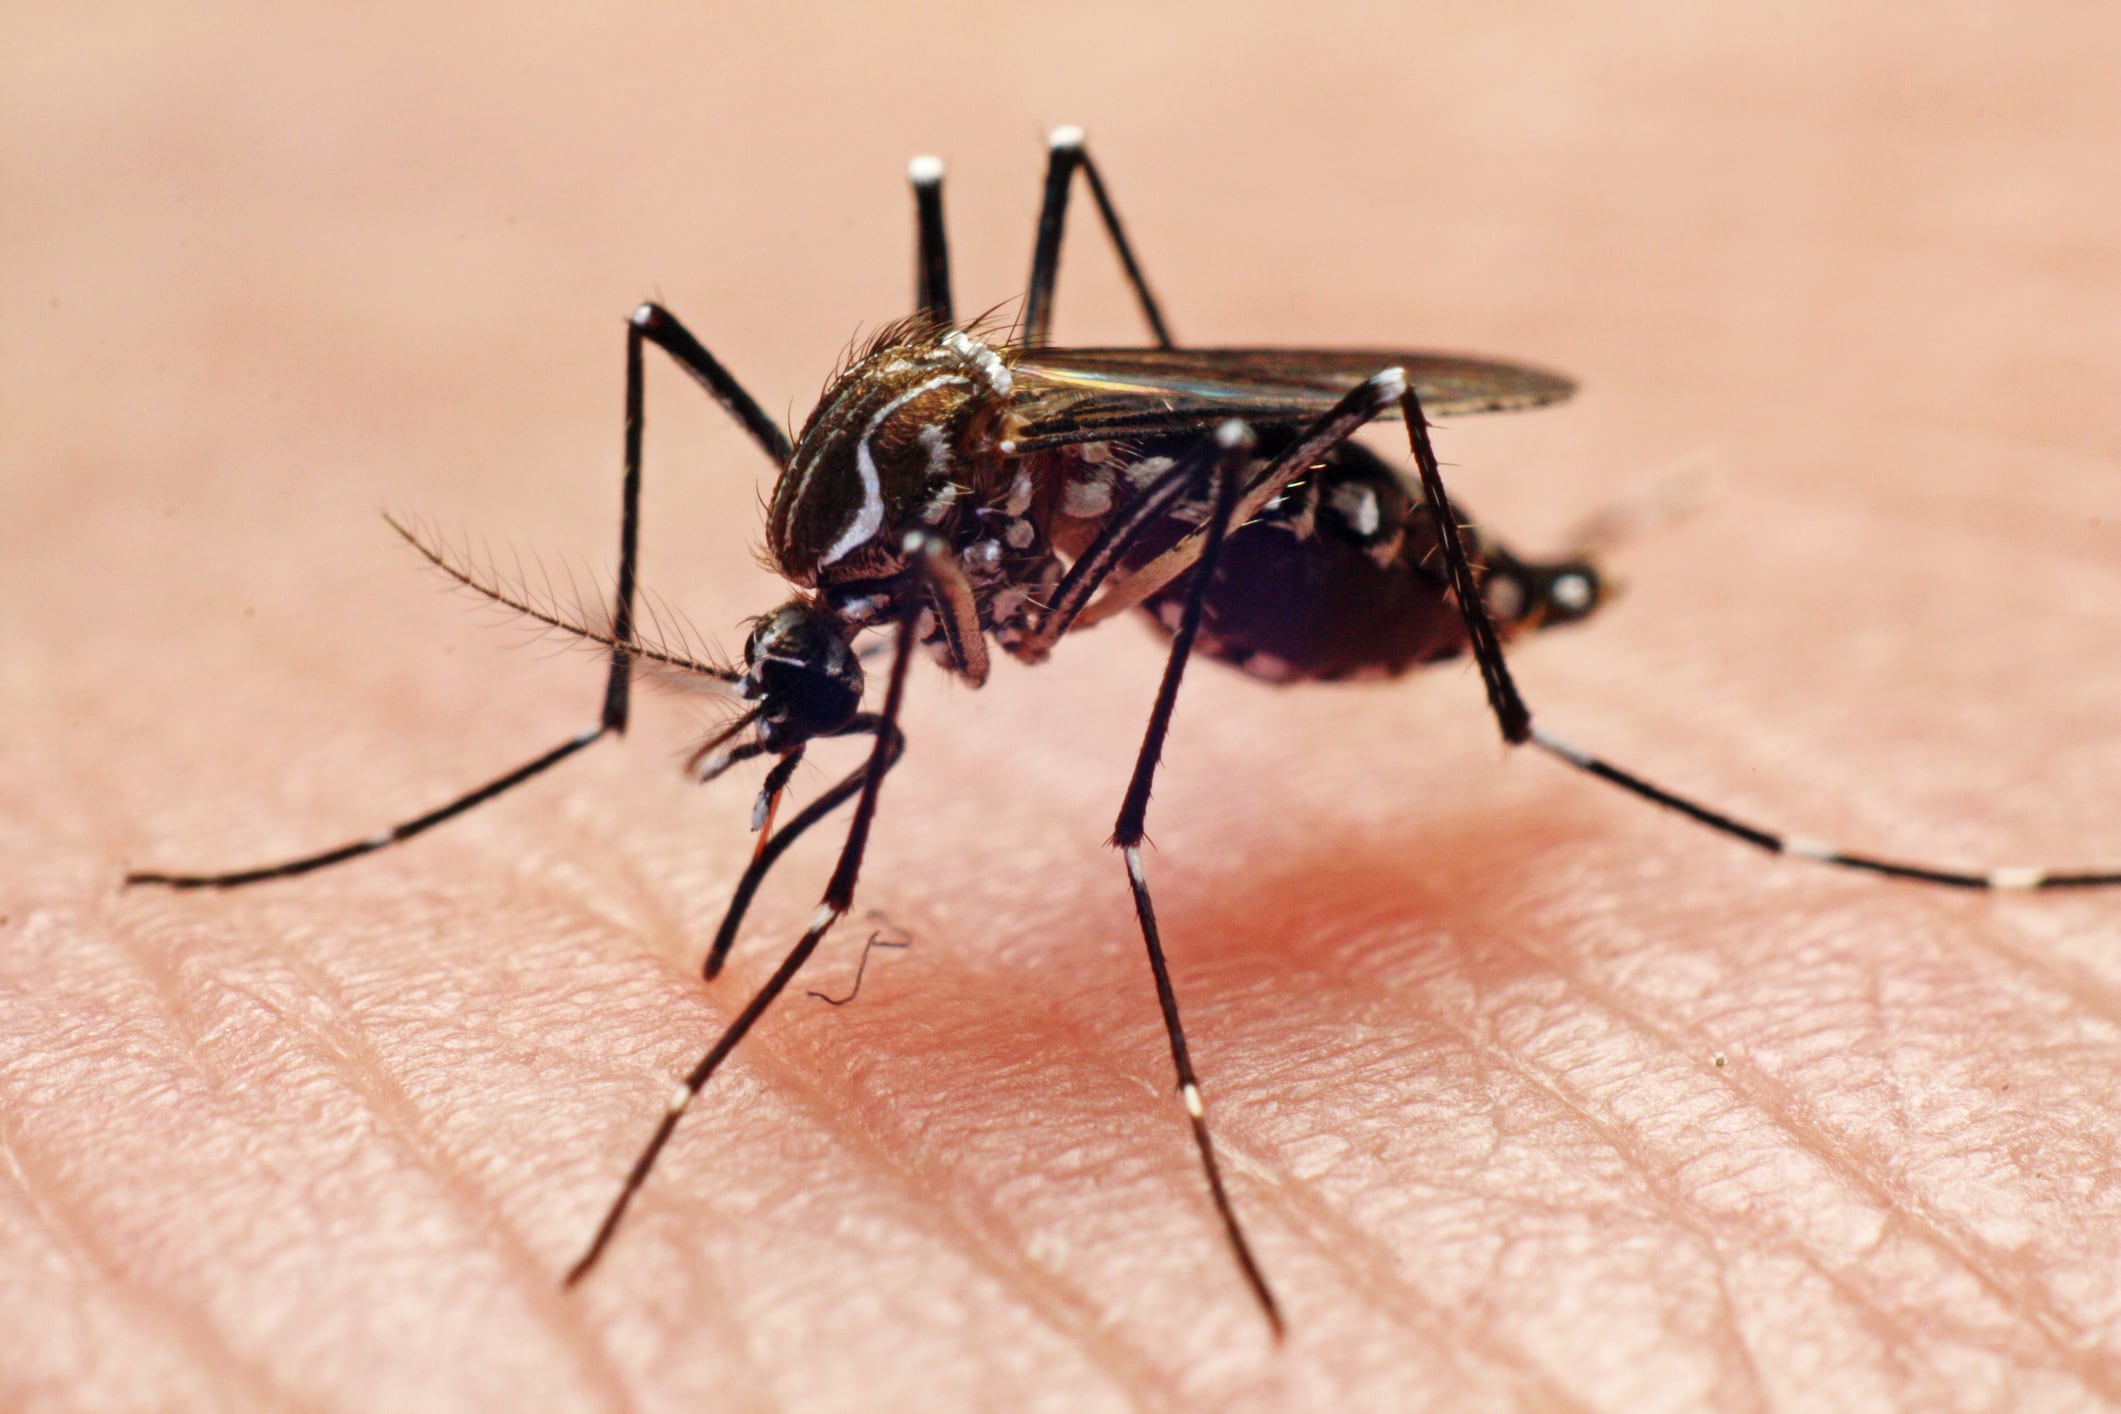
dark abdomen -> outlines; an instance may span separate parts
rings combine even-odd
[[[1432,525],[1410,489],[1386,462],[1356,444],[1343,444],[1253,521],[1231,533],[1208,599],[1196,651],[1275,682],[1390,677],[1418,664],[1458,656],[1467,646],[1464,628],[1442,573]],[[1192,576],[1189,571],[1141,606],[1168,630],[1175,628]]]

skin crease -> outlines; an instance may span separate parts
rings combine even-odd
[[[798,418],[845,337],[904,308],[911,227],[904,159],[944,154],[963,309],[1016,291],[1047,125],[1082,121],[1181,338],[1458,346],[1555,365],[1586,381],[1570,408],[1442,428],[1446,473],[1473,511],[1536,551],[1597,505],[1692,468],[1721,484],[1708,508],[1615,557],[1629,592],[1591,625],[1524,645],[1514,660],[1539,721],[1582,745],[1763,823],[1916,860],[2092,866],[2120,861],[2121,485],[2112,12],[1853,15],[1824,4],[1711,22],[1643,2],[1569,20],[1376,12],[1319,34],[1319,91],[1290,102],[1283,7],[1200,11],[900,15],[548,18],[404,11],[350,32],[264,8],[78,21],[54,10],[6,61],[0,525],[0,1403],[11,1408],[2093,1408],[2121,1400],[2121,894],[1983,900],[1766,859],[1496,743],[1471,673],[1450,666],[1379,688],[1277,690],[1196,664],[1152,811],[1148,869],[1232,1190],[1293,1326],[1277,1350],[1212,1226],[1109,831],[1161,660],[1155,635],[1121,621],[970,694],[915,664],[906,762],[888,784],[858,905],[803,980],[843,993],[877,908],[915,944],[873,956],[860,999],[836,1010],[793,992],[693,1109],[601,1270],[572,1296],[556,1287],[679,1077],[810,916],[839,835],[805,843],[765,892],[728,975],[704,988],[697,965],[746,850],[752,777],[700,791],[676,767],[715,710],[649,693],[630,736],[415,844],[335,871],[224,896],[117,889],[125,867],[236,868],[361,836],[551,746],[593,720],[601,670],[439,594],[371,514],[379,500],[602,571],[615,531],[622,316],[644,294],[670,303],[774,412]],[[740,433],[659,362],[650,383],[646,580],[728,648],[781,591],[749,558],[769,470]],[[1062,338],[1135,337],[1083,207],[1063,267]],[[806,796],[854,760],[844,746],[799,779]],[[878,77],[934,68],[934,92]]]

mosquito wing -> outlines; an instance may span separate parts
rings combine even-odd
[[[1130,348],[1037,349],[1026,351],[1013,363],[1012,411],[1019,421],[1012,440],[1020,450],[1182,431],[1235,417],[1260,426],[1301,424],[1321,414],[1366,379],[1391,366],[1404,369],[1426,412],[1433,416],[1525,409],[1565,400],[1576,390],[1573,382],[1555,373],[1522,365],[1452,354],[1358,349],[1250,348],[1158,349]]]

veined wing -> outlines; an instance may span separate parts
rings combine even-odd
[[[1453,354],[1363,349],[1257,348],[1157,349],[1133,348],[1028,349],[1012,365],[1012,411],[1018,421],[1012,441],[1021,450],[1180,431],[1236,417],[1261,426],[1298,424],[1324,413],[1361,382],[1388,367],[1403,367],[1426,412],[1435,417],[1524,409],[1565,400],[1576,390],[1573,382],[1555,373],[1522,365]]]

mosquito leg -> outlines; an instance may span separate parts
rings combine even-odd
[[[1140,851],[1151,790],[1187,662],[1197,636],[1210,583],[1237,504],[1237,485],[1253,441],[1248,428],[1228,421],[1216,433],[1218,456],[1213,475],[1213,511],[1135,767],[1116,822],[1112,843],[1122,852],[1173,1058],[1179,1094],[1188,1116],[1213,1201],[1238,1264],[1278,1338],[1285,1329],[1280,1309],[1228,1197],[1186,1040],[1153,908]]]
[[[943,162],[934,156],[917,156],[909,162],[908,175],[915,195],[917,222],[916,311],[939,325],[951,324],[954,318],[948,246],[942,203]]]
[[[789,454],[785,437],[713,357],[669,313],[650,303],[634,311],[627,336],[621,542],[611,638],[613,646],[599,722],[538,757],[437,808],[359,840],[320,852],[256,868],[218,873],[129,872],[126,885],[151,884],[180,889],[228,888],[308,873],[394,845],[467,812],[529,780],[609,734],[623,734],[628,723],[633,656],[644,399],[643,344],[649,341],[664,349],[710,391],[784,465]]]
[[[1024,310],[1021,346],[1032,349],[1048,343],[1063,231],[1073,174],[1082,170],[1157,348],[1173,348],[1173,340],[1102,180],[1084,145],[1084,134],[1078,126],[1057,127],[1049,136],[1049,159]]]
[[[1576,769],[1727,836],[1768,852],[1903,880],[1972,890],[2018,891],[2121,886],[2121,869],[2066,872],[2027,867],[2003,867],[1972,871],[1898,861],[1841,850],[1813,840],[1768,830],[1666,789],[1575,746],[1532,722],[1532,714],[1509,672],[1493,620],[1482,593],[1457,518],[1448,501],[1427,424],[1413,390],[1402,397],[1412,447],[1454,591],[1491,708],[1506,743],[1512,746],[1531,744]]]
[[[702,969],[708,981],[718,976],[733,945],[752,900],[777,861],[802,835],[863,789],[869,767],[855,770],[803,808],[776,833],[764,841],[736,885]],[[885,734],[881,715],[863,714],[837,735]],[[903,733],[893,725],[883,768],[887,773],[896,763],[904,749]]]
[[[917,586],[911,584],[901,598],[904,605],[882,712],[868,726],[876,735],[867,763],[849,780],[861,794],[837,865],[808,928],[759,992],[744,1007],[670,1097],[664,1115],[629,1172],[588,1247],[564,1277],[564,1285],[573,1287],[588,1274],[608,1247],[635,1195],[641,1188],[684,1113],[716,1071],[801,970],[831,926],[850,910],[883,780],[902,748],[903,738],[898,726],[915,635],[910,628],[921,604]],[[830,795],[815,803],[775,841],[785,842],[824,814]],[[924,563],[934,554],[938,551],[924,551]]]

